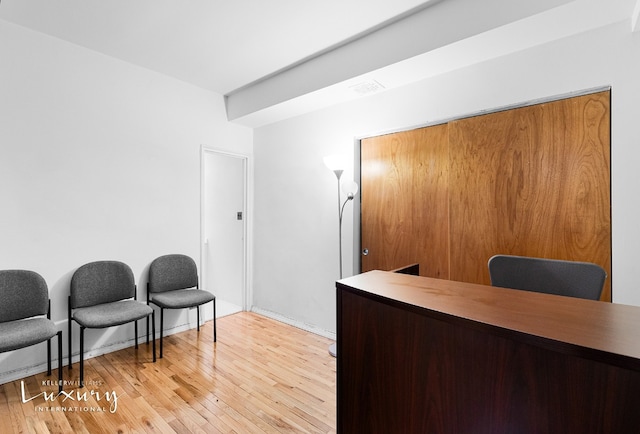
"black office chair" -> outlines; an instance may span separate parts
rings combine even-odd
[[[47,375],[51,375],[51,339],[57,335],[58,351],[58,389],[60,393],[63,389],[62,370],[62,332],[57,330],[55,324],[50,318],[50,302],[47,285],[43,277],[36,272],[25,270],[2,270],[0,276],[0,353],[27,347],[46,341],[47,345]]]
[[[80,387],[84,387],[84,334],[85,328],[105,328],[134,322],[135,338],[135,348],[138,348],[138,331],[137,320],[151,316],[155,328],[155,314],[152,308],[142,302],[137,301],[136,287],[133,273],[129,266],[121,262],[115,261],[96,261],[82,266],[75,271],[71,279],[68,313],[69,365],[70,370],[72,365],[72,320],[78,323],[80,327]],[[155,345],[155,340],[153,340],[153,362],[156,362]]]
[[[594,263],[505,255],[495,255],[489,259],[488,264],[491,282],[494,286],[538,292],[595,300],[599,300],[607,274],[604,269]]]
[[[163,358],[163,317],[164,309],[182,309],[195,307],[197,314],[197,330],[200,331],[200,306],[209,302],[213,302],[213,342],[217,341],[215,296],[209,292],[198,288],[198,276],[196,264],[189,256],[178,254],[169,254],[154,259],[150,265],[149,270],[147,288],[147,304],[152,303],[160,307],[160,358]],[[147,321],[147,341],[149,327]]]

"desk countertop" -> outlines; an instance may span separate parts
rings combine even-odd
[[[574,298],[460,282],[379,271],[365,273],[337,281],[337,288],[355,292],[387,304],[401,304],[416,311],[448,321],[462,322],[470,326],[565,353],[593,359],[635,370],[640,372],[640,307]]]

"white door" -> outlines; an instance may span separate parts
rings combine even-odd
[[[203,169],[204,173],[203,188],[203,271],[202,282],[203,288],[213,293],[216,297],[216,316],[218,317],[245,310],[246,290],[246,209],[246,157],[234,155],[203,149]],[[208,318],[213,317],[209,312]]]

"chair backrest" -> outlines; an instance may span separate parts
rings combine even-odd
[[[2,270],[0,273],[0,322],[5,322],[48,314],[49,302],[48,288],[46,282],[42,276],[35,272],[27,270]]]
[[[198,286],[198,280],[197,267],[193,259],[188,256],[179,254],[171,254],[159,257],[153,260],[149,267],[148,284],[149,292],[154,293],[163,292],[171,290],[193,288]]]
[[[115,261],[97,261],[83,265],[75,271],[71,279],[70,290],[70,298],[71,308],[85,307],[117,301],[131,298],[135,296],[136,287],[133,273],[129,266],[121,262]]]
[[[502,287],[554,294],[595,300],[599,300],[607,274],[603,268],[593,263],[517,256],[505,255],[496,255],[489,259],[488,265],[492,285]]]

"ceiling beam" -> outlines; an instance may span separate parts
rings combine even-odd
[[[426,2],[430,6],[420,8],[412,14],[390,23],[369,33],[295,65],[231,93],[225,96],[228,120],[233,121],[358,76],[371,71],[397,63],[513,22],[571,2],[573,0],[539,0],[535,2],[524,0],[486,0],[482,2],[475,0],[443,0]]]

